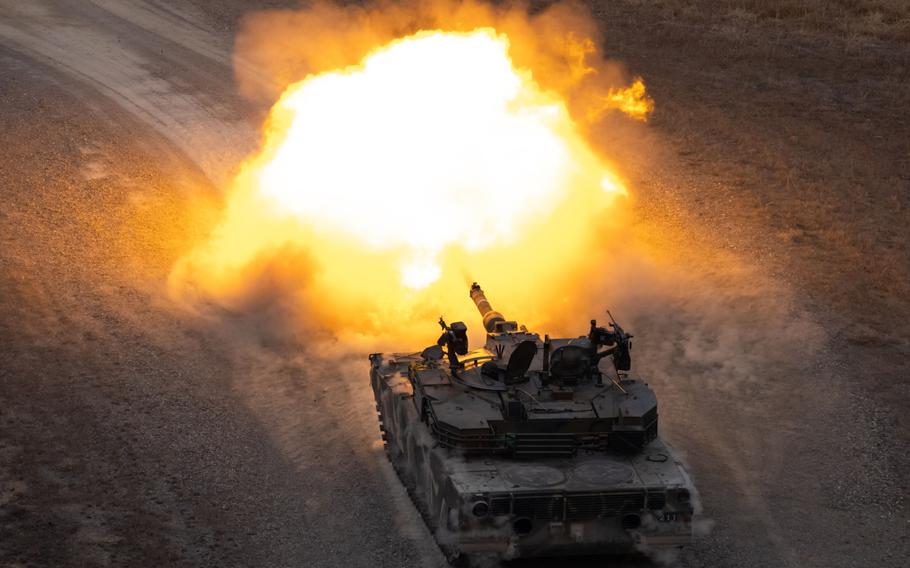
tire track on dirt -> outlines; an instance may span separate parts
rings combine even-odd
[[[0,6],[5,16],[0,22],[0,41],[15,50],[50,65],[76,80],[91,84],[101,94],[159,132],[195,162],[216,185],[224,186],[235,168],[255,143],[256,131],[244,118],[247,111],[233,90],[230,48],[214,34],[167,15],[139,2],[119,3],[100,0],[92,3],[60,6],[42,2],[25,3],[2,0]]]

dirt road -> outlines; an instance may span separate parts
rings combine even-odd
[[[169,303],[163,293],[169,270],[188,244],[206,237],[232,169],[255,145],[261,111],[235,95],[231,51],[236,22],[246,2],[108,0],[26,3],[0,0],[0,192],[0,565],[443,566],[443,561],[383,457],[361,358],[317,359],[251,313],[197,317]],[[636,360],[661,397],[663,434],[687,455],[713,530],[682,555],[682,566],[905,566],[910,549],[907,501],[910,277],[910,122],[899,110],[910,94],[910,46],[894,38],[833,41],[823,31],[797,32],[780,23],[667,12],[667,4],[593,4],[605,25],[608,52],[645,77],[659,106],[650,126],[662,152],[658,166],[636,174],[638,224],[655,246],[680,250],[676,279],[630,291],[630,327],[637,333]]]

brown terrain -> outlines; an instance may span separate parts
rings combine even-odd
[[[74,2],[0,0],[0,240],[0,566],[443,566],[443,559],[383,456],[362,358],[318,359],[253,313],[193,314],[172,304],[163,292],[172,265],[213,226],[231,168],[255,146],[262,111],[235,94],[231,51],[239,17],[260,2],[102,0]],[[901,567],[910,563],[910,508],[906,499],[910,459],[910,4],[893,0],[705,0],[694,2],[588,2],[604,31],[605,52],[644,79],[658,106],[647,127],[655,156],[630,172],[635,189],[633,237],[642,250],[673,257],[662,276],[619,295],[636,336],[636,365],[661,397],[662,435],[686,456],[704,508],[703,534],[678,559],[681,566]],[[603,559],[536,561],[543,566],[606,565]]]

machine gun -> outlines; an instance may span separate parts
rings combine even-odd
[[[438,324],[442,327],[443,332],[437,342],[440,347],[444,346],[450,363],[450,367],[454,368],[462,366],[458,359],[457,355],[464,355],[468,353],[468,348],[467,327],[462,321],[454,322],[449,327],[441,316]]]
[[[591,319],[591,327],[588,338],[596,346],[608,346],[606,350],[598,352],[599,357],[612,355],[616,369],[628,371],[631,367],[631,341],[632,335],[627,333],[616,321],[611,312],[607,309],[607,313],[610,318],[610,329],[603,327],[597,327],[597,320]]]

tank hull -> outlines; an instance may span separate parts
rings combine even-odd
[[[641,454],[615,455],[594,452],[553,459],[519,460],[494,456],[469,456],[439,445],[416,407],[411,386],[405,377],[379,373],[375,366],[370,374],[387,455],[439,545],[450,561],[470,555],[493,556],[503,559],[560,555],[617,554],[675,549],[691,542],[692,514],[686,472],[663,441],[653,440]]]

